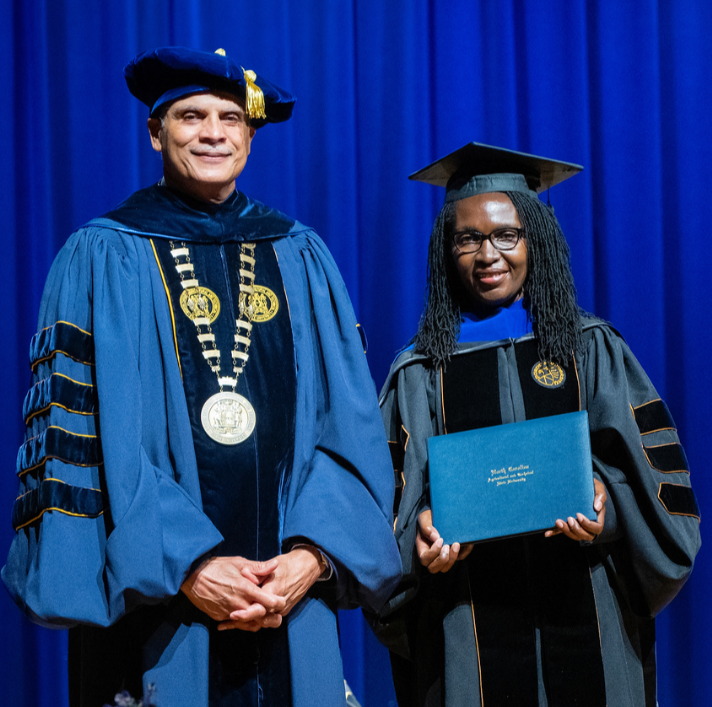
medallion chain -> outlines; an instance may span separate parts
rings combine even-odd
[[[255,290],[255,243],[242,243],[240,252],[238,316],[235,321],[234,345],[231,352],[233,376],[221,376],[222,358],[211,325],[219,311],[219,300],[211,290],[200,286],[187,243],[183,241],[177,248],[173,241],[169,241],[170,249],[183,291],[181,298],[181,306],[195,326],[203,357],[217,378],[219,392],[208,399],[202,409],[201,420],[206,433],[221,444],[238,444],[251,435],[255,425],[255,411],[248,400],[236,392],[238,380],[248,361],[251,342],[253,310],[251,298]],[[230,387],[232,392],[224,391],[225,386]]]

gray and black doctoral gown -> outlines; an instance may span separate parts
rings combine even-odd
[[[16,458],[20,490],[12,512],[16,534],[1,578],[30,619],[46,626],[70,627],[70,702],[73,707],[99,707],[125,688],[137,698],[149,684],[155,684],[157,704],[172,707],[255,707],[262,704],[343,707],[345,700],[335,609],[362,606],[375,610],[387,599],[400,577],[400,562],[392,531],[393,480],[385,437],[356,321],[342,280],[325,246],[312,230],[238,192],[218,207],[195,203],[159,185],[135,193],[117,209],[74,233],[60,252],[49,275],[30,352],[34,383],[23,405],[28,434]],[[222,632],[178,590],[193,566],[209,554],[267,560],[303,541],[320,547],[334,566],[333,578],[314,586],[277,629]],[[254,244],[254,275],[260,298],[255,300],[249,356],[236,388],[255,407],[255,431],[238,446],[221,445],[206,434],[201,421],[202,405],[219,390],[215,373],[208,368],[171,250],[187,248],[199,286],[209,291],[201,302],[221,353],[221,375],[230,377],[240,295],[241,245]]]
[[[401,494],[395,528],[404,568],[404,580],[374,624],[381,640],[390,648],[399,707],[533,706],[639,707],[656,705],[654,616],[671,601],[689,576],[700,541],[698,508],[690,485],[688,464],[669,411],[620,335],[600,320],[584,319],[584,354],[554,376],[537,376],[537,343],[532,334],[524,334],[521,304],[515,304],[513,315],[493,342],[461,343],[444,371],[435,370],[425,357],[406,351],[395,360],[381,395],[381,405]],[[467,559],[456,563],[448,573],[431,575],[419,563],[414,547],[418,513],[428,508],[427,441],[430,436],[576,411],[588,410],[595,479],[601,480],[608,491],[604,532],[592,543],[576,543],[562,535],[546,539],[540,534],[477,544]],[[490,329],[493,322],[484,321],[482,331]]]

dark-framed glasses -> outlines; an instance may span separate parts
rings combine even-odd
[[[523,234],[523,228],[511,227],[508,226],[496,229],[489,234],[484,234],[474,229],[465,231],[460,231],[453,234],[453,245],[458,252],[465,254],[477,252],[481,247],[485,240],[490,240],[493,247],[500,251],[507,251],[515,248]]]

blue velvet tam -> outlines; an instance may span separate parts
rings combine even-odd
[[[288,120],[291,116],[296,97],[250,70],[244,69],[221,49],[213,53],[182,47],[162,47],[137,55],[124,69],[125,78],[130,92],[150,108],[152,118],[162,106],[190,94],[217,91],[230,93],[243,101],[252,126],[258,128],[269,122],[276,123]]]
[[[409,176],[413,180],[446,187],[446,203],[485,193],[512,191],[525,193],[536,198],[539,193],[582,171],[583,167],[576,164],[558,161],[497,147],[471,142]]]

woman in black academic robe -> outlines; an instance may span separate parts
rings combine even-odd
[[[413,176],[436,183],[437,165],[447,173],[447,201],[436,222],[430,243],[428,300],[413,344],[396,359],[382,392],[381,403],[400,491],[395,529],[404,567],[404,581],[374,624],[382,641],[390,648],[399,707],[424,706],[471,707],[476,705],[630,707],[656,705],[654,615],[670,602],[688,577],[699,545],[699,512],[689,482],[689,470],[670,413],[620,335],[611,326],[578,310],[565,240],[552,210],[539,201],[535,192],[558,182],[574,166],[554,163],[473,143]],[[427,440],[430,436],[577,411],[588,411],[593,460],[594,508],[560,520],[547,532],[466,546],[445,545],[432,521],[428,488]]]

